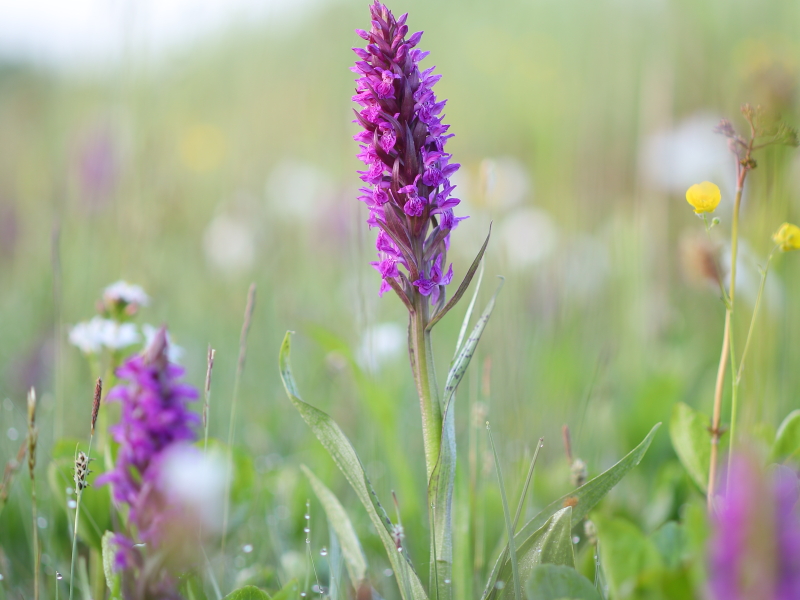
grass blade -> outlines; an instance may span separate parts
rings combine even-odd
[[[504,517],[507,526],[508,542],[508,551],[510,559],[513,576],[514,591],[516,600],[522,600],[521,591],[521,587],[517,564],[515,537],[509,509],[499,460],[491,432],[490,426],[487,420],[486,425],[492,449],[501,495]]]

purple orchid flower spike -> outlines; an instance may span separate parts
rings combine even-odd
[[[367,169],[358,172],[367,186],[361,189],[361,197],[370,211],[368,224],[381,230],[377,243],[379,261],[372,263],[382,276],[381,295],[390,288],[394,289],[411,311],[423,309],[428,319],[429,301],[441,310],[439,301],[452,278],[452,264],[448,267],[446,276],[442,276],[450,239],[450,233],[464,217],[455,217],[453,210],[461,201],[451,195],[455,188],[449,180],[460,167],[445,150],[449,126],[442,122],[446,100],[438,101],[432,87],[441,77],[433,74],[434,67],[420,71],[419,63],[429,54],[416,48],[422,36],[422,31],[409,36],[405,14],[398,19],[378,0],[371,7],[372,27],[369,31],[357,30],[357,34],[367,42],[366,48],[353,48],[358,58],[353,69],[359,76],[353,98],[361,107],[356,113],[356,122],[364,129],[353,137],[360,145],[359,157]]]
[[[184,371],[182,367],[169,362],[167,352],[168,346],[166,329],[162,326],[144,353],[129,358],[117,371],[117,375],[123,382],[108,393],[108,401],[120,403],[122,409],[120,422],[109,429],[119,446],[115,467],[97,479],[97,485],[112,484],[114,502],[128,507],[129,533],[115,535],[114,540],[116,547],[115,568],[128,576],[128,583],[149,597],[180,598],[176,590],[177,581],[169,571],[186,555],[186,548],[175,546],[189,542],[196,545],[198,539],[179,535],[188,530],[196,531],[197,524],[191,525],[192,516],[186,513],[170,497],[165,485],[164,468],[174,451],[192,451],[188,446],[198,438],[195,429],[201,419],[188,410],[187,404],[199,397],[196,389],[179,381]],[[152,556],[160,550],[170,555],[170,561],[162,563],[158,569],[146,568],[146,557],[138,546],[141,542],[147,550],[147,555]],[[143,580],[134,573],[149,575]]]

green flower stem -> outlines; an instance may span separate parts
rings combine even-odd
[[[757,317],[760,307],[768,273],[772,259],[778,247],[777,246],[770,252],[765,266],[761,274],[761,279],[746,340],[736,375],[736,385],[740,382],[747,354],[750,346]]]
[[[440,453],[443,421],[442,409],[440,403],[433,364],[431,334],[426,328],[429,318],[427,297],[415,293],[414,310],[410,315],[409,334],[409,348],[412,371],[415,381],[420,401],[422,420],[422,428],[426,466],[426,481],[430,481]],[[428,513],[430,528],[430,550],[431,561],[429,589],[438,593],[438,580],[436,554],[436,546],[435,497],[428,497]]]
[[[431,337],[430,331],[426,331],[428,320],[428,311],[427,298],[416,293],[415,310],[410,316],[409,346],[412,370],[416,384],[421,406],[423,436],[426,465],[427,481],[431,477],[439,455],[443,420],[433,364]]]
[[[730,306],[728,311],[730,322],[730,331],[729,342],[732,388],[731,411],[731,421],[729,442],[728,469],[728,474],[730,473],[738,408],[738,401],[739,379],[737,372],[736,356],[734,340],[735,292],[738,252],[738,236],[740,207],[743,188],[748,168],[742,166],[737,181],[737,187],[734,205],[731,240],[731,267],[729,293],[729,300]],[[727,477],[727,485],[730,485],[730,477]]]

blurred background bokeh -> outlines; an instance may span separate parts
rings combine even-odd
[[[286,398],[277,373],[277,352],[286,329],[294,330],[294,369],[306,400],[333,414],[353,441],[383,499],[398,489],[414,554],[424,555],[424,474],[419,411],[408,366],[404,309],[393,295],[378,299],[379,276],[370,266],[374,238],[360,202],[352,111],[354,28],[368,28],[367,0],[314,0],[287,2],[40,2],[0,4],[0,402],[0,461],[15,455],[25,430],[24,391],[33,384],[42,398],[40,425],[44,453],[56,437],[85,438],[95,372],[66,338],[71,325],[91,317],[104,287],[120,278],[143,286],[153,300],[137,320],[169,326],[192,384],[203,385],[207,343],[216,348],[210,435],[226,440],[243,310],[251,281],[258,289],[236,424],[236,443],[252,454],[259,494],[238,515],[238,541],[262,544],[245,560],[279,564],[289,550],[302,551],[301,516],[308,492],[296,466],[306,462],[343,498],[365,533],[369,528],[345,482]],[[402,1],[388,5],[397,15],[408,11],[411,31],[425,30],[421,45],[443,78],[437,87],[455,137],[448,147],[462,167],[456,178],[459,214],[470,216],[451,237],[455,279],[460,280],[493,222],[481,300],[487,300],[500,274],[507,282],[457,402],[461,467],[466,471],[472,442],[488,494],[486,553],[491,554],[503,526],[491,463],[484,465],[484,418],[491,419],[510,489],[517,490],[537,437],[546,441],[530,507],[544,505],[570,486],[560,426],[570,424],[574,450],[594,474],[614,464],[681,400],[709,414],[725,312],[715,285],[704,278],[705,232],[683,197],[688,185],[710,179],[724,191],[714,240],[723,248],[730,225],[735,167],[724,139],[711,131],[722,116],[742,127],[738,106],[751,101],[798,124],[800,3],[782,0]],[[797,404],[800,385],[800,257],[785,255],[775,262],[743,385],[742,424],[755,433],[774,426]],[[761,154],[744,195],[740,336],[744,333],[772,233],[784,220],[800,220],[800,152],[778,147]],[[689,487],[663,428],[642,466],[607,501],[648,529],[676,515]],[[463,307],[443,321],[434,334],[440,375],[452,355]],[[251,531],[284,531],[276,540]],[[384,564],[375,541],[369,556]]]

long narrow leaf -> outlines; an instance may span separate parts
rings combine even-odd
[[[491,224],[485,241],[452,298],[448,302],[441,310],[437,312],[427,325],[426,329],[431,330],[436,323],[442,318],[456,305],[468,288],[473,277],[479,265],[487,247],[491,234]]]
[[[335,494],[322,483],[304,464],[300,466],[309,481],[326,514],[329,523],[335,532],[340,542],[348,573],[355,589],[358,590],[365,577],[367,566],[367,562],[354,528],[347,514]]]
[[[398,551],[390,534],[391,522],[378,500],[377,496],[367,478],[362,464],[352,445],[337,424],[324,412],[303,401],[300,397],[291,369],[290,360],[290,338],[291,332],[287,332],[281,347],[279,358],[280,373],[287,395],[344,475],[356,493],[366,510],[384,546],[391,564],[399,582],[401,595],[404,600],[428,600],[425,592],[417,576],[403,554]],[[406,586],[401,583],[406,581],[411,582]]]
[[[508,504],[499,458],[497,454],[489,423],[487,422],[487,429],[492,449],[501,497],[504,517],[507,529],[508,541],[507,547],[510,560],[510,564],[512,572],[514,596],[517,600],[522,600],[521,589],[521,583],[518,568],[514,531]]]
[[[485,269],[485,263],[481,262],[477,282],[471,299],[466,311],[459,333],[455,349],[453,361],[455,361],[458,356],[471,319],[480,289]]]
[[[456,467],[456,448],[454,412],[452,406],[457,388],[469,365],[478,343],[493,311],[497,297],[503,285],[502,277],[501,281],[478,321],[453,362],[446,380],[443,401],[443,419],[442,438],[439,454],[428,484],[428,497],[433,498],[436,508],[434,522],[433,542],[435,545],[439,600],[446,600],[451,597],[452,562],[453,550],[452,545],[453,491]]]
[[[550,517],[564,507],[567,501],[573,505],[572,514],[572,520],[578,521],[586,516],[591,509],[632,469],[637,466],[649,447],[661,423],[657,423],[639,445],[613,466],[574,491],[551,503],[524,525],[520,531],[516,534],[517,546],[520,547],[544,525]],[[482,600],[494,598],[496,593],[495,586],[500,570],[508,560],[507,551],[503,550],[493,568],[482,596]]]

